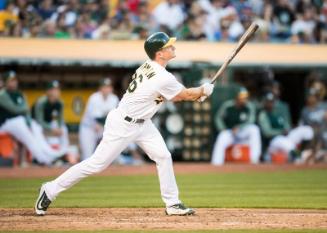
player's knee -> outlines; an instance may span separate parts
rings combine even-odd
[[[226,130],[222,131],[221,131],[218,136],[217,138],[217,142],[219,140],[226,140],[224,139],[228,138],[230,133]]]
[[[168,151],[166,151],[162,153],[162,158],[165,159],[171,159],[172,157],[170,152]]]
[[[314,135],[314,131],[313,131],[312,127],[308,126],[303,126],[303,132],[304,140],[309,140],[313,139]]]
[[[282,136],[277,136],[273,138],[270,143],[270,147],[274,147],[278,146],[278,145],[283,143],[284,139],[284,137]]]
[[[106,163],[99,161],[94,160],[92,157],[91,157],[81,162],[83,163],[84,173],[89,175],[99,173],[106,169],[107,166]]]
[[[159,153],[155,156],[154,157],[154,158],[165,159],[170,159],[172,158],[171,154],[168,149],[164,149],[162,150],[158,150],[157,153]]]

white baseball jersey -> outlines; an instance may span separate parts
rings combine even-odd
[[[147,61],[137,69],[130,84],[119,105],[118,109],[124,112],[127,116],[138,119],[149,119],[157,112],[161,105],[164,100],[170,100],[176,96],[185,87],[180,83],[178,82],[174,76],[163,67],[157,63],[151,60]]]
[[[109,112],[111,110],[115,108],[118,104],[119,100],[117,96],[113,94],[108,95],[105,99],[101,93],[102,92],[96,92],[91,95],[87,103],[85,112],[82,119],[81,124],[89,126],[94,126],[96,122],[95,118],[100,118],[106,116]]]

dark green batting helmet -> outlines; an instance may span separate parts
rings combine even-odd
[[[161,49],[169,46],[173,44],[176,40],[176,38],[174,37],[169,37],[166,33],[162,32],[156,32],[148,37],[145,42],[144,44],[144,48],[146,52],[150,59],[154,59],[155,55],[155,53]]]

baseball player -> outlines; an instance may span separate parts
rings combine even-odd
[[[98,142],[102,138],[103,130],[105,119],[108,113],[113,109],[117,107],[119,100],[117,96],[113,93],[113,89],[111,81],[108,77],[100,81],[99,90],[91,95],[88,100],[84,114],[80,125],[79,132],[79,139],[81,151],[82,158],[80,159],[84,160],[90,157],[94,151]]]
[[[277,105],[276,98],[273,93],[267,93],[264,98],[264,103],[263,108],[260,112],[258,118],[258,122],[262,132],[263,138],[270,142],[268,149],[268,153],[271,154],[277,151],[282,151],[289,155],[290,160],[295,159],[296,155],[296,149],[297,145],[304,141],[311,141],[313,138],[313,131],[311,127],[302,125],[292,129],[291,128],[288,122],[288,119],[285,115],[281,114]]]
[[[152,116],[156,113],[164,101],[203,101],[212,94],[213,88],[212,84],[207,83],[195,88],[186,88],[176,80],[174,76],[166,70],[166,66],[170,60],[175,57],[175,50],[174,43],[177,38],[171,38],[166,34],[162,32],[156,32],[146,39],[144,46],[146,52],[150,59],[141,65],[132,76],[132,80],[117,108],[111,111],[107,117],[102,140],[91,157],[72,167],[57,178],[42,185],[37,199],[35,205],[35,211],[37,215],[44,215],[52,201],[63,191],[67,190],[82,179],[93,174],[100,172],[110,165],[115,158],[132,142],[134,142],[143,149],[148,156],[156,162],[160,185],[161,195],[166,207],[166,214],[171,215],[186,215],[193,214],[194,210],[183,205],[179,198],[179,193],[174,174],[171,155],[167,148],[163,139],[159,132],[151,121]]]
[[[63,115],[63,103],[60,99],[60,85],[58,81],[54,80],[47,83],[46,94],[38,99],[32,108],[32,115],[35,120],[41,125],[48,141],[50,145],[56,145],[60,148],[66,151],[68,150],[69,142],[68,134],[68,130],[64,122]]]
[[[8,133],[26,146],[31,153],[33,158],[38,162],[43,164],[50,165],[57,159],[61,157],[65,152],[61,150],[57,151],[51,148],[44,137],[41,126],[35,121],[30,118],[28,108],[25,97],[23,95],[18,89],[18,82],[15,71],[10,71],[4,74],[4,81],[5,85],[4,89],[0,91],[0,130]]]
[[[241,88],[238,93],[235,100],[226,101],[219,109],[216,117],[216,121],[217,127],[220,132],[215,143],[212,157],[211,162],[214,165],[222,165],[225,160],[225,151],[230,145],[238,143],[245,143],[249,144],[250,148],[250,158],[252,163],[258,163],[261,152],[261,143],[260,132],[259,127],[254,124],[255,120],[255,108],[253,104],[248,101],[248,92],[245,88]]]

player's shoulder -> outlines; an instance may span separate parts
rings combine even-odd
[[[149,69],[154,71],[156,75],[160,75],[165,74],[167,75],[168,73],[170,74],[166,69],[156,62],[151,60],[147,60],[140,68],[144,68]]]
[[[226,100],[222,105],[222,107],[227,108],[231,108],[235,106],[235,102],[232,98],[231,100]]]
[[[36,104],[38,105],[42,105],[46,103],[47,99],[48,98],[44,95],[40,97],[36,100]]]
[[[255,104],[250,100],[248,101],[247,102],[245,106],[248,108],[253,109],[257,108],[256,107]]]
[[[98,91],[93,93],[92,93],[89,98],[90,101],[94,101],[98,99],[100,99],[101,95],[102,94]]]
[[[119,101],[119,99],[117,95],[113,93],[111,95],[110,93],[109,99],[108,97],[109,101],[111,101],[115,102]]]
[[[6,93],[5,89],[1,89],[3,90],[0,90],[0,96],[2,96],[6,95]]]
[[[162,67],[162,68],[158,70],[158,75],[160,79],[165,81],[166,82],[175,81],[176,79],[175,75],[167,70],[167,69]]]

